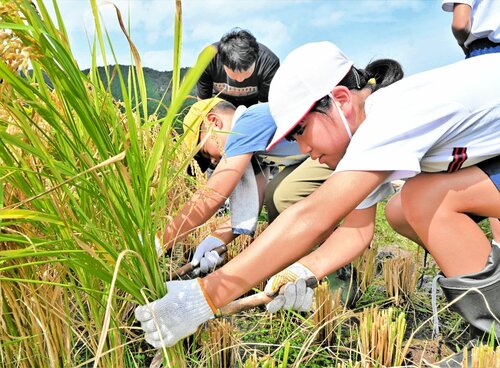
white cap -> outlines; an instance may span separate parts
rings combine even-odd
[[[305,44],[294,50],[288,55],[277,71],[270,85],[269,98],[270,111],[276,124],[277,129],[267,149],[271,149],[275,144],[286,136],[303,118],[310,110],[317,101],[325,96],[346,76],[353,64],[336,45],[328,41]]]

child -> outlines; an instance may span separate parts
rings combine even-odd
[[[349,260],[353,251],[331,241],[331,229],[375,189],[395,179],[408,178],[401,191],[401,207],[407,221],[436,261],[446,277],[441,283],[446,295],[452,298],[473,286],[483,293],[493,313],[486,313],[486,305],[476,292],[469,293],[456,304],[466,319],[487,332],[500,313],[500,248],[492,247],[484,234],[466,213],[488,217],[500,217],[499,169],[500,141],[500,73],[492,73],[500,63],[500,54],[484,55],[406,78],[372,94],[370,88],[352,89],[344,85],[345,80],[361,80],[349,59],[331,42],[318,42],[304,45],[293,51],[285,60],[273,79],[270,91],[270,110],[277,128],[268,150],[272,148],[286,136],[297,140],[302,152],[337,170],[320,188],[306,198],[287,209],[245,250],[224,266],[202,279],[167,283],[168,293],[157,301],[136,309],[136,316],[146,333],[146,340],[155,346],[171,346],[180,339],[194,332],[199,325],[214,316],[219,308],[238,297],[258,283],[299,259],[317,244],[323,242],[319,249],[328,249],[319,257],[310,259],[307,268],[316,270],[318,279]],[[292,299],[303,295],[303,275],[286,286],[297,291],[288,293]],[[286,305],[295,305],[295,300],[285,300]]]
[[[453,34],[458,44],[464,52],[467,58],[487,53],[500,52],[500,2],[496,0],[443,0],[442,5],[443,10],[449,12],[453,12],[452,29]]]

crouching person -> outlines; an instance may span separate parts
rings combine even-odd
[[[331,42],[318,42],[304,45],[293,51],[285,60],[271,83],[269,102],[270,110],[277,127],[268,149],[272,148],[286,136],[294,138],[303,152],[335,169],[335,173],[310,195],[282,212],[250,246],[222,267],[203,278],[167,285],[169,291],[163,298],[136,309],[136,315],[146,333],[146,340],[155,346],[170,346],[195,331],[198,326],[216,315],[218,309],[240,296],[259,283],[300,260],[318,279],[334,270],[335,266],[349,263],[356,250],[332,241],[332,230],[364,200],[381,186],[398,179],[408,179],[401,193],[401,206],[405,219],[436,261],[449,282],[441,282],[451,296],[455,293],[457,281],[472,284],[466,275],[475,275],[473,279],[488,280],[488,285],[480,286],[486,294],[491,290],[489,315],[460,312],[472,324],[480,316],[484,323],[477,324],[489,330],[500,316],[500,304],[497,296],[498,279],[490,277],[499,266],[496,250],[468,214],[500,218],[500,194],[497,184],[498,170],[486,171],[481,163],[492,160],[488,167],[496,167],[500,151],[500,73],[491,73],[500,63],[500,54],[484,55],[406,78],[375,92],[367,88],[357,89],[344,85],[345,78],[361,79],[359,73],[353,70],[352,62]],[[300,258],[316,253],[323,249],[329,249],[308,266]],[[473,299],[463,299],[470,311],[482,296],[475,292]],[[300,275],[291,283],[297,285],[308,275]],[[321,243],[320,248],[309,254],[314,247]]]

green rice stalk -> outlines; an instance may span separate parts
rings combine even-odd
[[[183,137],[174,140],[180,109],[199,76],[215,53],[208,48],[182,82],[165,118],[156,121],[148,116],[146,88],[140,58],[124,26],[117,8],[117,17],[129,43],[134,62],[125,78],[119,68],[107,69],[104,82],[97,71],[95,50],[100,49],[107,66],[104,32],[99,21],[96,1],[90,1],[95,21],[96,31],[92,48],[92,68],[87,76],[82,73],[72,55],[62,18],[55,2],[57,25],[51,20],[42,0],[34,6],[26,0],[1,4],[0,35],[6,40],[0,49],[7,56],[0,59],[0,73],[3,79],[0,89],[0,175],[2,179],[0,217],[1,222],[0,241],[3,246],[0,250],[0,277],[2,302],[1,325],[5,333],[0,338],[0,355],[13,366],[78,366],[90,361],[95,365],[120,367],[131,361],[138,350],[127,341],[139,338],[129,326],[134,305],[164,295],[164,283],[169,264],[158,262],[154,246],[154,236],[165,224],[164,213],[169,213],[180,204],[167,202],[171,189],[181,181],[190,157],[186,154],[181,161],[176,155]],[[119,78],[123,101],[113,101],[109,87],[113,78]],[[62,269],[50,279],[42,279],[39,270],[56,263]],[[62,307],[54,310],[45,306],[58,298]],[[70,327],[62,339],[56,323]],[[183,353],[175,348],[172,360]],[[38,288],[45,288],[45,293],[37,293]],[[15,53],[7,45],[15,45]]]

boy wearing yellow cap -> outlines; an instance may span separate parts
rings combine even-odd
[[[255,105],[248,108],[241,106],[236,108],[231,103],[216,97],[210,99],[201,100],[192,105],[183,122],[185,131],[183,142],[191,152],[196,152],[196,158],[203,172],[208,166],[207,161],[216,169],[210,177],[206,187],[197,191],[168,226],[160,237],[167,249],[190,232],[210,219],[227,199],[230,198],[231,219],[220,226],[200,243],[196,250],[191,263],[197,270],[205,273],[210,271],[222,262],[223,257],[212,249],[230,242],[240,234],[252,235],[263,203],[264,190],[268,182],[270,165],[292,166],[296,168],[307,157],[300,153],[297,144],[285,141],[270,152],[266,152],[266,146],[275,131],[275,124],[269,112],[268,103]],[[330,174],[332,170],[324,168],[325,173],[314,174],[322,183]],[[306,182],[301,188],[305,196],[316,187],[315,182],[309,187]],[[288,172],[276,175],[278,179],[287,174]]]

